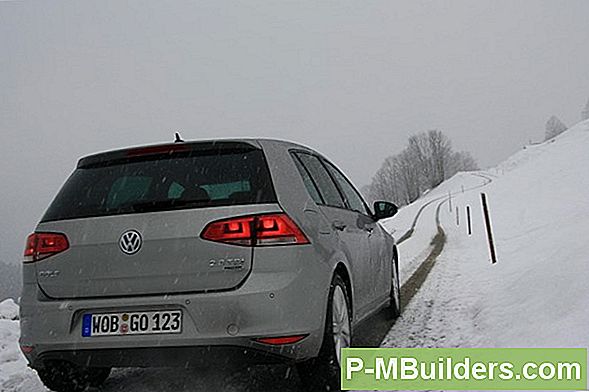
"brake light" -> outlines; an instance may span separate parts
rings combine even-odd
[[[171,145],[167,144],[165,145],[159,145],[143,147],[134,148],[126,151],[125,153],[127,157],[136,157],[146,155],[173,154],[179,152],[189,151],[189,147],[185,145],[181,144],[173,144]]]
[[[257,341],[257,342],[270,345],[284,345],[297,343],[304,339],[304,338],[309,335],[297,335],[295,336],[278,337],[268,338],[259,338],[254,340]]]
[[[34,350],[34,346],[22,345],[20,345],[21,351],[25,354],[29,354]]]
[[[24,262],[33,262],[38,261],[69,249],[69,243],[66,235],[59,233],[33,233],[28,236],[24,253]]]
[[[289,245],[309,244],[308,239],[296,224],[284,213],[278,214],[266,214],[251,216],[226,219],[209,223],[202,232],[201,238],[212,241],[245,246]]]

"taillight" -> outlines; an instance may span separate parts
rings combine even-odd
[[[306,335],[300,335],[280,337],[264,338],[258,338],[254,340],[257,342],[270,345],[285,345],[297,343],[304,339],[304,338],[309,335],[305,334]]]
[[[29,354],[34,350],[34,346],[24,345],[20,345],[21,351],[25,354]]]
[[[263,214],[259,215],[226,219],[209,223],[202,232],[201,238],[212,241],[247,246],[289,245],[308,244],[309,240],[294,222],[284,213],[278,214]]]
[[[285,214],[277,214],[275,215],[261,215],[255,218],[255,233],[256,245],[291,244],[307,244],[310,242],[307,238],[295,223]]]
[[[33,233],[28,236],[24,253],[24,262],[33,262],[38,261],[69,249],[69,243],[67,238],[64,234],[58,233]]]

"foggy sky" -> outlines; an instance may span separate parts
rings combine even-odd
[[[554,113],[568,125],[574,124],[589,95],[589,1],[438,1],[276,2],[262,1],[232,2],[114,1],[82,2],[0,2],[0,260],[20,261],[25,239],[81,155],[112,148],[172,140],[173,132],[180,130],[185,139],[249,136],[275,137],[302,142],[326,154],[360,185],[366,185],[385,157],[400,151],[411,133],[438,128],[450,136],[456,148],[470,150],[482,166],[494,165],[531,140],[541,140],[545,121]]]

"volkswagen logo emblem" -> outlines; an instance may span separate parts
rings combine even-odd
[[[142,245],[142,238],[139,232],[132,230],[128,230],[122,234],[119,240],[119,246],[122,252],[128,255],[132,255],[138,252]]]

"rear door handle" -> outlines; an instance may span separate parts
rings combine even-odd
[[[332,227],[337,230],[341,231],[345,230],[346,226],[346,224],[340,221],[335,221],[332,223]]]

